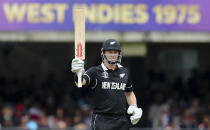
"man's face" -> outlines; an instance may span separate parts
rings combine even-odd
[[[115,50],[106,50],[104,53],[106,57],[109,61],[113,62],[117,61],[119,55],[119,51]]]

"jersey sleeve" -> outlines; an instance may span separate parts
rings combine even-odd
[[[133,90],[132,83],[129,73],[128,76],[128,80],[126,84],[125,91],[126,92],[132,92]]]
[[[96,68],[94,67],[92,67],[86,71],[83,75],[83,77],[86,81],[86,85],[84,86],[89,86],[93,88],[95,86],[96,82],[95,74],[96,70]]]

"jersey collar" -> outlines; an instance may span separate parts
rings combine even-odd
[[[104,64],[102,61],[101,66],[104,71],[107,71],[108,69]],[[117,68],[115,70],[118,68],[121,68],[122,66],[123,65],[117,64]]]
[[[104,64],[102,61],[101,65],[104,71],[107,71],[108,69]]]

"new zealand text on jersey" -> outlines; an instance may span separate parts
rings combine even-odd
[[[102,89],[114,89],[121,90],[125,90],[126,84],[124,83],[110,82],[102,82]]]

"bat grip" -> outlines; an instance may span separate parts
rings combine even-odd
[[[80,70],[77,75],[78,77],[78,86],[77,84],[78,88],[80,88],[82,87],[82,70]]]

